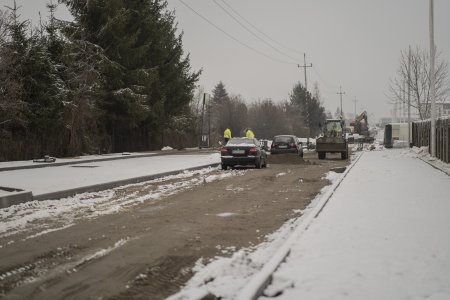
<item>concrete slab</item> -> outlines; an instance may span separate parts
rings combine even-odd
[[[0,172],[0,185],[14,188],[18,190],[30,192],[12,196],[10,192],[0,193],[0,201],[4,207],[32,200],[58,199],[85,192],[93,192],[112,188],[123,185],[145,181],[165,176],[176,174],[185,170],[193,170],[213,166],[218,166],[220,162],[220,154],[196,154],[137,157],[130,159],[104,160],[73,165],[63,165],[50,168],[20,169]]]
[[[19,189],[7,187],[0,187],[0,208],[3,208],[33,200],[33,197],[31,191],[26,191]]]

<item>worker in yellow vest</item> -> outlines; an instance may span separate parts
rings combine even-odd
[[[226,128],[224,132],[224,139],[225,145],[226,145],[231,137],[231,130],[228,128]]]
[[[253,138],[255,137],[253,132],[252,130],[248,128],[246,131],[246,137],[249,138]]]

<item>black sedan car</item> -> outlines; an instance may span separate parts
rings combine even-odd
[[[292,153],[297,154],[302,157],[303,157],[303,151],[302,144],[296,136],[292,135],[278,135],[273,138],[273,139],[270,152],[273,154]]]
[[[238,165],[255,165],[256,168],[267,167],[267,155],[264,149],[261,148],[260,144],[257,139],[251,138],[231,138],[225,146],[221,148],[221,165],[223,170],[227,170],[228,166],[232,167]]]

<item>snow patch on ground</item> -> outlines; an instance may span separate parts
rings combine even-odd
[[[450,295],[449,272],[450,261],[448,255],[450,244],[447,237],[450,224],[447,213],[450,208],[448,200],[449,190],[449,177],[418,161],[416,152],[423,156],[422,150],[408,150],[394,149],[381,152],[366,152],[334,193],[321,213],[301,236],[290,248],[290,254],[273,275],[273,280],[260,299],[269,299],[276,294],[279,300],[298,299],[433,299]]]
[[[308,207],[303,210],[296,210],[296,212],[302,214],[300,217],[289,220],[277,231],[266,236],[264,242],[255,247],[243,248],[236,252],[230,257],[217,257],[208,263],[202,259],[198,261],[193,269],[195,273],[193,277],[180,292],[168,298],[167,300],[173,300],[196,299],[196,295],[207,295],[209,292],[222,299],[235,299],[240,289],[250,280],[251,276],[260,271],[262,268],[286,241],[295,229],[314,208],[319,202],[323,195],[327,193],[332,185],[324,187]],[[328,172],[324,178],[332,182],[340,179],[344,175],[333,172]]]
[[[227,191],[233,191],[234,193],[238,193],[244,191],[244,188],[240,187],[235,187],[232,185],[228,185],[226,188]]]
[[[235,215],[237,213],[225,212],[223,213],[216,214],[216,216],[223,217],[227,217]]]
[[[33,231],[26,239],[34,238],[42,235],[69,227],[82,219],[94,218],[102,215],[113,214],[148,201],[154,201],[196,186],[235,176],[245,175],[246,170],[237,170],[222,172],[215,168],[210,167],[194,171],[185,171],[176,175],[172,175],[145,182],[123,186],[108,190],[92,193],[83,193],[70,197],[57,200],[32,201],[0,209],[0,219],[2,220],[0,228],[0,237],[5,237],[22,232]],[[131,187],[136,187],[136,192],[121,197],[119,191]],[[48,224],[53,224],[54,228],[47,228]],[[0,245],[1,248],[7,245]]]
[[[89,261],[103,257],[107,255],[116,249],[124,245],[129,241],[129,237],[128,237],[124,239],[121,239],[114,244],[113,246],[103,249],[98,250],[98,251],[83,258],[76,263],[76,267],[80,266]]]
[[[428,163],[434,167],[444,172],[449,175],[450,175],[450,164],[444,162],[440,160],[435,157],[431,157],[428,146],[423,146],[425,147],[414,147],[408,150],[403,151],[401,155],[408,157],[415,157],[420,159]]]

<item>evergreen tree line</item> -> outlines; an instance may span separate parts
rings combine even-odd
[[[195,109],[197,117],[203,115],[203,133],[209,136],[211,145],[216,146],[223,140],[223,133],[226,128],[230,128],[233,136],[245,136],[245,128],[251,128],[257,139],[272,139],[275,135],[288,134],[293,134],[299,137],[313,137],[318,135],[321,131],[320,124],[323,124],[326,118],[325,110],[321,103],[321,97],[317,84],[315,85],[313,93],[308,92],[302,84],[296,83],[288,99],[277,103],[270,99],[259,100],[249,104],[240,96],[229,96],[224,84],[220,81],[215,87],[212,93],[212,98],[209,104],[202,108],[203,114],[199,109]],[[201,92],[197,97],[197,106],[201,101]]]
[[[85,153],[97,153],[148,150],[158,148],[171,139],[180,144],[196,139],[196,127],[190,105],[200,72],[191,70],[189,56],[183,53],[181,35],[177,35],[174,14],[166,9],[167,1],[153,0],[59,0],[67,6],[73,17],[74,22],[64,22],[55,18],[56,4],[48,3],[49,18],[40,22],[39,26],[32,28],[29,21],[20,19],[20,10],[15,1],[8,7],[0,11],[0,160],[27,159],[41,157],[46,154],[57,156],[70,156]]]
[[[177,148],[199,146],[201,133],[211,136],[211,146],[217,146],[226,127],[230,127],[234,136],[244,135],[244,128],[252,128],[258,138],[269,139],[278,134],[295,134],[302,137],[313,136],[318,133],[318,125],[325,117],[317,85],[311,95],[301,84],[295,85],[288,101],[277,103],[267,99],[248,104],[239,96],[229,96],[222,82],[214,88],[212,100],[203,107],[203,90],[195,88],[201,72],[191,70],[189,55],[184,55],[182,47],[182,35],[178,35],[173,12],[167,11],[167,2],[162,0],[58,0],[67,6],[73,17],[71,22],[62,21],[55,18],[56,4],[48,3],[48,19],[42,20],[37,27],[31,27],[29,21],[20,19],[20,9],[13,0],[10,7],[0,10],[0,161],[39,158],[46,154],[59,157],[98,153],[153,150],[169,145]]]

